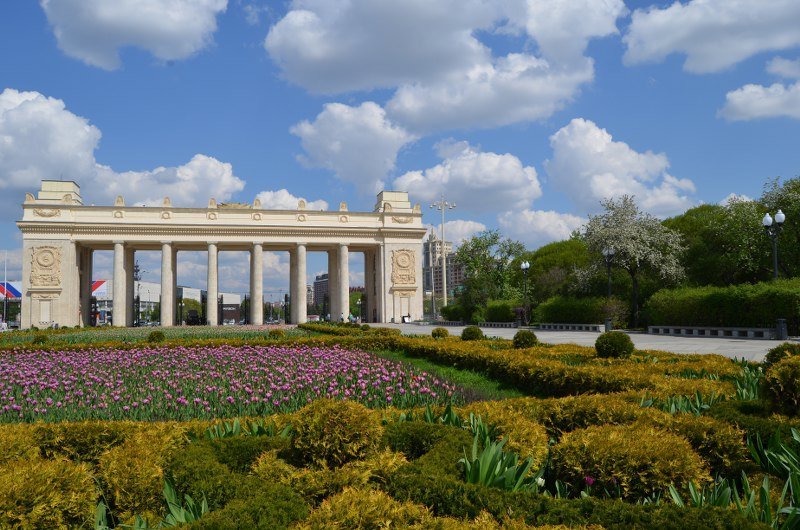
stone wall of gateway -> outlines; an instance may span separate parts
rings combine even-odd
[[[288,251],[290,255],[290,299],[304,302],[292,305],[292,322],[306,322],[307,253],[324,252],[328,253],[329,294],[332,318],[347,316],[349,301],[349,253],[359,252],[365,255],[366,320],[374,323],[422,319],[422,241],[425,233],[418,204],[412,207],[405,192],[386,191],[379,193],[373,212],[350,212],[345,202],[335,211],[309,211],[302,199],[294,210],[264,210],[259,203],[218,203],[213,197],[206,208],[179,208],[165,197],[159,207],[126,206],[123,196],[117,198],[113,206],[84,206],[78,184],[70,181],[43,181],[37,196],[28,193],[23,204],[23,217],[17,224],[23,236],[22,328],[35,327],[89,325],[93,259],[95,250],[113,250],[113,325],[120,326],[133,325],[133,270],[136,250],[161,250],[161,324],[167,326],[174,325],[177,267],[180,251],[206,251],[208,256],[208,325],[217,325],[218,259],[219,251],[244,251],[250,253],[250,323],[263,324],[263,295],[262,274],[252,274],[263,267],[263,251]]]

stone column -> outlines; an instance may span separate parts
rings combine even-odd
[[[250,262],[251,268],[250,297],[250,323],[254,325],[263,325],[263,245],[256,242],[251,250],[251,258]]]
[[[338,257],[337,250],[330,250],[328,253],[328,306],[332,321],[338,321],[340,317],[340,304],[338,285]]]
[[[93,324],[92,320],[91,307],[92,288],[93,282],[92,278],[93,272],[93,249],[84,247],[80,249],[81,263],[81,277],[80,294],[81,304],[82,326],[89,326]]]
[[[289,249],[290,267],[289,299],[289,307],[288,322],[292,324],[296,324],[297,315],[296,310],[296,300],[297,294],[295,290],[297,271],[297,254],[296,249]]]
[[[219,312],[218,303],[218,249],[216,243],[208,243],[208,250],[207,285],[207,297],[206,295],[207,305],[206,310],[207,324],[211,326],[215,326],[219,324],[218,319]]]
[[[293,304],[293,313],[295,316],[294,323],[298,324],[307,322],[307,311],[306,288],[307,273],[306,268],[306,246],[303,244],[298,244],[295,251],[296,257],[296,266],[294,290],[296,298],[293,297],[295,301]]]
[[[372,322],[373,310],[375,293],[374,278],[374,254],[372,250],[366,250],[364,253],[364,282],[366,301],[361,307],[361,318],[363,322]]]
[[[336,315],[340,320],[343,313],[345,320],[348,317],[350,304],[349,303],[349,250],[347,244],[340,244],[338,251],[338,280],[340,312]]]
[[[112,311],[113,325],[117,327],[125,327],[127,320],[127,305],[126,298],[127,294],[126,281],[125,258],[126,250],[123,242],[119,241],[114,241],[113,281],[113,294]]]
[[[131,248],[126,248],[124,258],[126,293],[126,326],[132,326],[135,319],[137,308],[135,305],[135,286],[134,277],[135,255],[135,250]]]
[[[160,307],[160,322],[161,326],[174,326],[174,302],[175,298],[174,283],[174,258],[172,242],[162,242],[161,282]]]

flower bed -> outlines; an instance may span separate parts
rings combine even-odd
[[[239,416],[254,416],[295,410],[317,398],[354,399],[374,409],[387,406],[412,407],[443,401],[460,400],[459,390],[454,386],[427,374],[361,351],[336,347],[277,346],[157,347],[127,349],[86,349],[66,353],[59,351],[27,351],[6,355],[0,364],[0,421],[71,421],[89,419],[179,420]]]

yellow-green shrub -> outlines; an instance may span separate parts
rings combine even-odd
[[[768,397],[776,409],[786,414],[795,416],[800,415],[800,355],[785,358],[772,366],[767,370],[765,378],[765,388]]]
[[[395,528],[414,527],[431,521],[433,517],[425,506],[408,502],[400,502],[380,491],[365,489],[349,488],[327,499],[317,508],[313,510],[307,520],[299,524],[296,528],[301,529],[321,529],[328,528],[361,529]]]
[[[638,424],[629,426],[595,426],[565,434],[559,443],[553,447],[553,459],[557,477],[582,490],[588,477],[595,481],[595,487],[612,491],[618,486],[624,498],[636,499],[665,491],[670,484],[683,485],[693,481],[698,484],[710,478],[702,460],[694,451],[686,439],[666,431]]]
[[[146,424],[144,428],[131,434],[125,442],[110,449],[100,457],[98,465],[99,474],[106,492],[120,517],[125,518],[136,514],[157,513],[161,510],[164,473],[164,468],[172,453],[185,443],[184,431],[175,423]]]
[[[645,412],[638,404],[628,401],[625,394],[592,394],[588,395],[569,397],[545,399],[541,400],[526,398],[509,402],[509,406],[515,407],[528,416],[542,423],[552,435],[558,437],[562,433],[594,425],[624,425],[632,423],[642,416]]]
[[[0,427],[0,465],[4,465],[14,460],[21,459],[28,459],[33,458],[39,455],[39,448],[36,442],[32,426],[28,424],[11,424]]]
[[[687,439],[697,453],[701,456],[714,472],[726,476],[737,476],[748,459],[748,452],[744,442],[745,432],[726,422],[709,417],[686,414],[670,415],[666,414],[648,414],[639,421],[668,430]]]
[[[11,461],[0,467],[0,527],[50,530],[55,529],[67,529],[90,526],[98,496],[98,492],[87,464],[73,462],[63,458],[45,459],[35,457]]]
[[[548,451],[548,436],[546,430],[541,424],[526,417],[503,402],[475,402],[458,411],[465,416],[471,413],[481,416],[483,422],[495,425],[501,432],[503,438],[507,440],[506,448],[519,454],[524,458],[532,458],[535,468],[545,461]]]
[[[91,463],[97,463],[101,455],[111,448],[120,444],[134,431],[142,427],[133,422],[125,421],[114,422],[93,420],[89,421],[39,424],[35,425],[35,436],[44,456],[64,455],[73,460]]]
[[[326,399],[316,401],[300,410],[296,415],[293,423],[294,433],[291,446],[303,463],[318,466],[338,467],[347,462],[365,457],[375,449],[381,437],[380,415],[353,401],[337,401]]]

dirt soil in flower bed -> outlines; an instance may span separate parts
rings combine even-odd
[[[403,408],[448,402],[460,403],[465,400],[462,389],[432,374],[358,350],[336,347],[282,346],[146,347],[122,350],[105,348],[66,352],[56,351],[32,351],[4,355],[0,361],[0,422],[75,421],[88,419],[131,420],[179,420],[262,415],[296,410],[318,398],[353,399],[373,408],[391,406]]]

